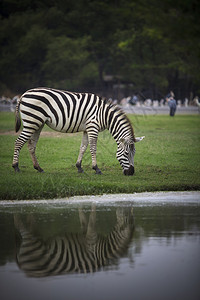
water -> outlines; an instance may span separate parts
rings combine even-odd
[[[181,299],[196,300],[200,298],[200,193],[168,193],[150,194],[146,193],[138,195],[125,195],[75,198],[70,200],[63,199],[59,202],[55,200],[39,202],[35,201],[13,202],[0,202],[0,300],[25,299],[50,299],[89,300],[146,299]]]

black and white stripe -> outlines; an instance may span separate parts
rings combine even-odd
[[[15,226],[20,238],[17,248],[16,258],[19,268],[25,272],[27,276],[34,277],[42,277],[60,275],[70,273],[93,273],[111,265],[116,264],[121,257],[126,253],[133,236],[134,229],[133,214],[128,214],[123,220],[119,220],[110,233],[105,236],[97,233],[94,220],[88,222],[88,228],[85,228],[85,232],[79,233],[68,233],[64,235],[49,239],[45,241],[40,237],[36,236],[19,217],[15,218]]]
[[[84,93],[75,93],[47,88],[35,88],[24,93],[17,104],[16,109],[16,133],[21,125],[19,110],[23,124],[23,130],[16,141],[13,160],[13,166],[15,171],[19,171],[18,165],[19,153],[24,144],[28,141],[28,146],[31,156],[33,162],[34,168],[41,172],[43,171],[39,164],[35,155],[36,146],[39,136],[44,124],[57,131],[71,133],[83,131],[83,137],[78,159],[76,165],[79,172],[82,172],[81,164],[84,153],[89,143],[92,157],[92,167],[99,175],[101,172],[97,166],[96,157],[96,148],[98,133],[103,130],[108,129],[116,141],[118,146],[117,157],[124,170],[124,175],[133,175],[134,171],[134,163],[133,159],[135,151],[134,143],[143,138],[135,138],[132,126],[125,114],[115,105],[109,103],[105,100],[94,94]]]

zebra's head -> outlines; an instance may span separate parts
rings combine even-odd
[[[144,137],[143,135],[143,137],[139,137],[134,139],[134,141],[131,139],[121,139],[118,144],[117,154],[116,155],[119,162],[123,169],[124,175],[125,175],[129,176],[134,174],[134,164],[135,146],[135,142],[137,142],[141,141]]]

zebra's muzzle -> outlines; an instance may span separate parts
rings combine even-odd
[[[128,168],[130,169],[125,169],[124,171],[124,175],[128,176],[132,176],[134,173],[134,167],[132,165]]]

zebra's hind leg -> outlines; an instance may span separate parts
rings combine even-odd
[[[88,137],[87,132],[83,132],[82,142],[80,148],[79,154],[76,164],[77,170],[78,168],[78,173],[83,173],[83,170],[81,166],[83,156],[87,148],[88,144]]]
[[[35,154],[36,146],[37,143],[42,129],[43,127],[44,126],[40,127],[38,130],[37,129],[31,137],[28,143],[28,148],[30,153],[34,168],[40,172],[44,172],[42,168],[40,167]]]
[[[15,142],[14,154],[13,159],[12,167],[14,168],[15,172],[19,172],[20,170],[18,166],[19,158],[20,151],[24,145],[30,138],[32,136],[33,132],[28,132],[24,130],[23,130]]]

